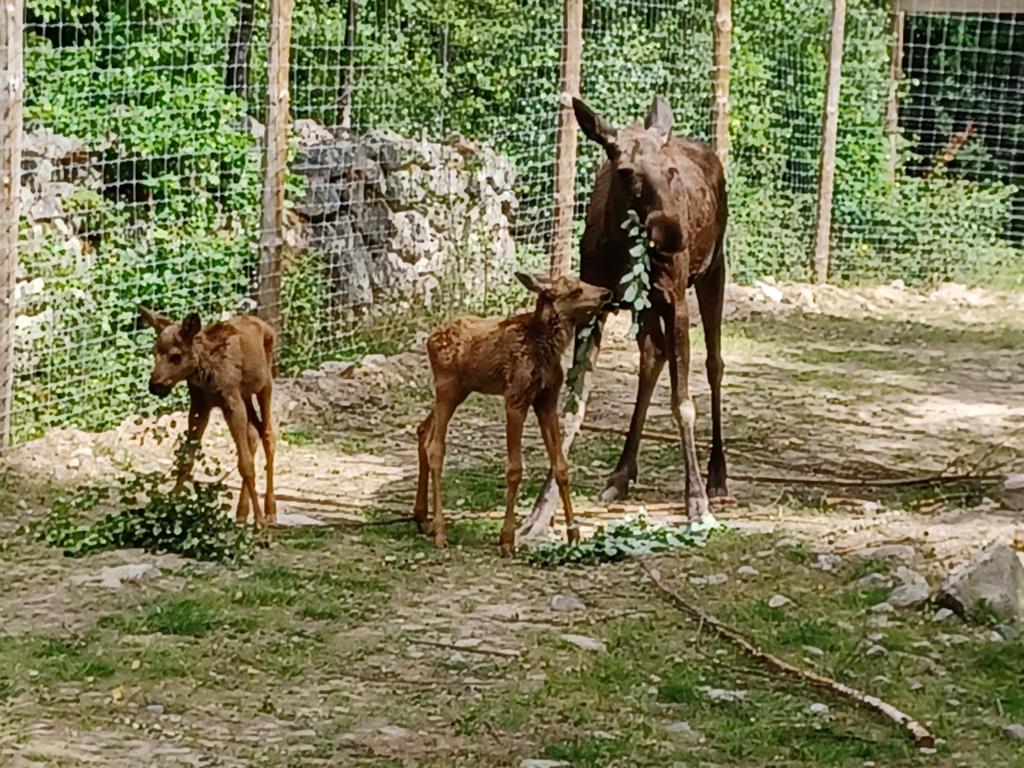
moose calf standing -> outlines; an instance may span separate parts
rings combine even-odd
[[[455,319],[434,331],[426,344],[436,387],[433,410],[418,428],[419,474],[414,516],[420,531],[433,534],[436,547],[447,545],[445,520],[443,516],[441,479],[448,423],[457,407],[473,392],[504,396],[506,413],[507,461],[506,511],[500,541],[502,556],[514,553],[515,505],[522,476],[521,438],[527,411],[533,406],[563,503],[569,541],[578,540],[578,531],[574,528],[566,460],[562,451],[557,411],[558,394],[563,382],[561,358],[575,334],[575,329],[592,319],[612,296],[610,291],[570,277],[549,278],[515,274],[527,289],[538,295],[535,310],[504,319],[467,316]],[[433,523],[427,524],[428,474],[433,487]]]
[[[140,316],[158,333],[154,348],[155,362],[149,383],[150,392],[161,397],[167,396],[177,382],[185,380],[189,388],[188,441],[185,457],[179,469],[176,488],[180,488],[190,476],[197,447],[207,426],[211,409],[215,407],[222,411],[236,446],[242,483],[236,513],[236,521],[243,524],[247,521],[250,501],[256,530],[276,522],[276,508],[273,489],[273,472],[275,444],[271,413],[273,356],[275,340],[274,332],[266,323],[252,316],[240,316],[202,328],[199,316],[194,312],[178,323],[145,307],[140,307]],[[261,439],[266,461],[265,516],[261,511],[256,491],[254,463],[256,444]],[[253,401],[254,395],[258,402],[259,416]]]

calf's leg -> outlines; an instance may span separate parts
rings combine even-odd
[[[442,495],[442,474],[445,455],[448,424],[455,410],[466,396],[453,386],[439,386],[436,392],[433,413],[433,424],[427,439],[426,452],[433,494],[433,522],[431,530],[437,548],[447,547],[446,524],[443,516]]]
[[[503,557],[513,555],[515,551],[515,508],[523,473],[523,465],[521,447],[522,436],[526,413],[523,408],[513,405],[506,400],[506,432],[507,454],[506,477],[506,505],[504,521],[500,537],[500,552]]]
[[[571,543],[579,541],[579,532],[574,521],[568,473],[568,464],[562,449],[562,441],[557,412],[557,391],[540,399],[534,404],[542,436],[551,466],[551,470],[558,488],[562,503],[567,531],[567,540]]]
[[[262,424],[262,431],[260,436],[265,457],[266,484],[264,502],[264,513],[268,525],[275,525],[277,516],[276,499],[274,491],[274,469],[276,449],[276,434],[274,430],[271,407],[272,403],[272,384],[268,383],[266,387],[257,394]]]
[[[429,528],[428,517],[429,467],[426,446],[433,424],[433,411],[432,411],[417,428],[418,466],[418,476],[416,498],[414,506],[414,519],[420,532],[427,533]]]
[[[243,523],[247,517],[248,503],[253,507],[254,529],[259,530],[264,525],[255,485],[255,465],[253,453],[254,444],[250,442],[252,438],[251,430],[255,432],[248,417],[248,410],[242,398],[237,395],[225,404],[224,414],[238,454],[238,468],[243,482],[235,517]]]
[[[180,490],[191,476],[196,455],[203,435],[208,425],[211,409],[201,391],[191,385],[189,385],[190,403],[188,415],[188,424],[183,458],[179,466],[174,491]]]

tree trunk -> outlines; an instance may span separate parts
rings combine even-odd
[[[354,79],[355,72],[357,17],[358,11],[357,0],[347,0],[345,41],[343,55],[339,57],[339,85],[337,123],[344,128],[351,128]]]

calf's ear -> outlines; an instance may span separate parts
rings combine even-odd
[[[139,306],[139,316],[144,323],[154,329],[159,334],[165,328],[172,323],[172,320],[168,317],[152,310],[144,306]]]
[[[515,275],[521,284],[530,291],[537,294],[541,294],[551,286],[551,282],[550,278],[540,275],[533,275],[521,272],[516,272]]]
[[[184,342],[191,342],[194,338],[201,328],[201,321],[198,313],[191,313],[182,321],[180,334]]]

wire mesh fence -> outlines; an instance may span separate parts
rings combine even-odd
[[[27,0],[24,21],[25,98],[14,324],[12,436],[20,442],[59,424],[102,429],[154,405],[144,391],[151,335],[135,321],[139,303],[176,316],[196,309],[208,322],[225,312],[252,311],[257,283],[271,20],[267,4],[248,0]],[[510,285],[514,269],[545,269],[554,234],[552,216],[563,27],[562,4],[539,0],[301,0],[294,9],[288,75],[291,115],[280,303],[282,372],[289,374],[327,358],[393,348],[412,328],[459,310],[506,310],[521,298]],[[899,13],[874,0],[848,3],[832,238],[833,276],[843,279],[1020,278],[1022,42],[1016,14]],[[830,11],[827,0],[737,0],[732,7],[729,256],[733,278],[807,278],[814,226]],[[714,0],[589,0],[584,4],[582,96],[615,124],[640,118],[655,92],[665,94],[674,108],[676,130],[708,141],[711,131]],[[583,140],[576,165],[577,234],[600,151]]]

